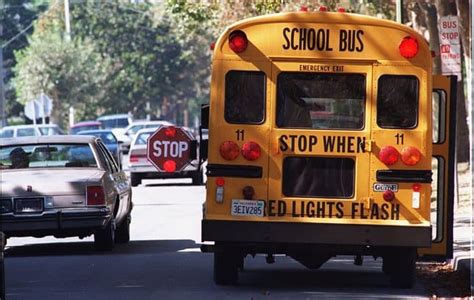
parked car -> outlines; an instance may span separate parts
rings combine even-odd
[[[163,120],[156,120],[152,121],[135,121],[131,124],[125,128],[124,136],[122,139],[121,149],[124,153],[128,153],[130,148],[131,143],[133,139],[136,134],[140,129],[149,128],[154,128],[155,130],[162,126],[167,126],[174,125],[173,123]]]
[[[183,171],[170,173],[171,172],[162,172],[155,168],[152,164],[146,157],[147,138],[155,132],[155,129],[151,128],[152,129],[142,129],[137,132],[132,142],[129,155],[129,162],[128,171],[130,172],[131,186],[137,186],[141,183],[142,179],[155,179],[178,178],[191,178],[194,185],[199,185],[203,184],[203,170],[197,159],[192,161],[190,164],[185,167]]]
[[[132,118],[127,114],[115,114],[111,115],[105,115],[98,118],[97,117],[97,121],[101,123],[103,129],[125,128],[130,124],[132,123]]]
[[[39,124],[37,125],[21,125],[7,126],[3,127],[0,131],[0,138],[10,138],[30,136],[56,135],[60,135],[63,134],[62,130],[55,124]]]
[[[81,121],[83,122],[79,122],[70,127],[70,129],[69,133],[72,134],[76,134],[81,131],[90,130],[97,130],[101,129],[101,123],[97,121]]]
[[[117,139],[111,130],[107,130],[103,129],[104,130],[89,130],[81,131],[76,134],[81,135],[87,135],[94,136],[100,138],[110,152],[113,156],[115,160],[119,167],[121,166],[122,156],[119,146],[119,143]]]
[[[0,200],[0,225],[7,238],[15,236],[29,236],[40,237],[51,235],[59,238],[73,236],[83,238],[93,234],[95,245],[98,250],[111,250],[116,242],[124,243],[129,241],[132,204],[130,183],[124,172],[119,169],[110,153],[100,139],[90,136],[47,136],[7,139],[0,140],[0,166],[2,173],[2,192]]]

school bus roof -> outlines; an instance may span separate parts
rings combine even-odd
[[[357,14],[325,12],[290,12],[256,17],[243,20],[235,23],[228,27],[219,38],[214,49],[214,59],[247,60],[281,60],[297,58],[323,60],[328,59],[358,61],[376,61],[382,63],[388,60],[392,63],[414,65],[425,68],[431,69],[431,54],[428,43],[422,36],[409,27],[395,22]],[[228,45],[229,34],[239,29],[244,32],[248,39],[248,48],[243,52],[237,54],[230,49]],[[399,47],[402,39],[408,36],[416,38],[419,50],[416,56],[409,60],[400,55]]]

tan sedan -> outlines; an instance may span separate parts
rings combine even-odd
[[[127,176],[118,167],[112,156],[100,139],[90,136],[43,136],[0,140],[0,162],[2,191],[0,201],[0,226],[7,237],[18,236],[30,236],[39,237],[50,235],[57,237],[77,236],[81,238],[94,234],[95,247],[99,250],[111,250],[116,242],[124,243],[129,241],[132,204],[131,197],[131,189]]]

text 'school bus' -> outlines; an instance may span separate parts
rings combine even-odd
[[[383,258],[383,271],[390,275],[392,286],[409,287],[413,284],[416,258],[444,259],[452,256],[452,235],[454,151],[453,136],[454,90],[455,77],[432,76],[432,55],[425,39],[408,27],[394,22],[370,17],[336,12],[295,12],[251,18],[231,25],[220,37],[213,52],[210,105],[203,109],[202,128],[209,128],[207,193],[202,223],[202,240],[216,242],[202,247],[204,252],[214,252],[214,279],[217,284],[231,284],[236,282],[246,254],[267,254],[267,262],[273,262],[275,254],[286,254],[309,268],[317,268],[336,255],[355,255],[357,265],[361,263],[363,254]]]

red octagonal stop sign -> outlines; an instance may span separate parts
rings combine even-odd
[[[191,144],[192,136],[182,128],[170,126],[161,127],[148,138],[147,145],[147,158],[159,171],[168,172],[179,172],[190,162]]]

